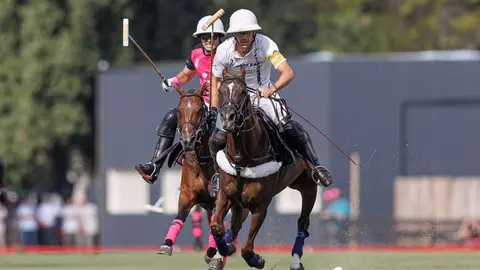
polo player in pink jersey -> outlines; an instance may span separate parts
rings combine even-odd
[[[214,41],[211,45],[211,26],[205,30],[202,29],[203,24],[212,16],[206,16],[198,21],[196,32],[193,35],[193,37],[200,39],[201,43],[195,46],[192,50],[189,57],[186,62],[184,69],[175,76],[166,80],[162,85],[163,89],[167,92],[174,90],[176,86],[181,86],[189,82],[197,75],[199,79],[200,86],[207,85],[209,90],[210,72],[210,59],[212,51],[214,52],[221,42],[221,38],[225,37],[226,35],[222,21],[218,18],[214,23]],[[161,123],[156,130],[158,138],[152,159],[148,162],[144,164],[137,164],[135,168],[147,183],[152,184],[156,181],[160,171],[167,157],[165,157],[155,162],[153,160],[173,145],[177,126],[177,120],[176,107],[166,112]],[[215,123],[217,114],[217,110],[211,110],[206,117]],[[209,103],[209,93],[205,92],[203,98],[205,103]]]

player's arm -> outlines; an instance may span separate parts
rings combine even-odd
[[[277,92],[281,89],[288,85],[293,79],[294,78],[294,74],[293,70],[290,66],[287,61],[285,61],[279,65],[276,69],[279,74],[279,76],[277,80],[272,86],[275,90],[275,92]]]
[[[175,86],[182,86],[187,83],[194,78],[195,74],[195,67],[192,60],[190,56],[187,60],[185,66],[183,70],[173,77],[168,79],[167,83],[163,83],[162,87],[163,85],[164,90],[169,91],[173,90]]]
[[[179,85],[181,86],[187,83],[195,77],[195,73],[196,75],[194,68],[193,70],[186,66],[185,65],[184,69],[175,76],[178,84]]]
[[[195,70],[195,66],[192,60],[192,57],[190,53],[190,56],[186,61],[184,69],[180,72],[174,77],[173,78],[173,82],[178,85],[182,86],[187,83],[194,78],[196,73]]]
[[[222,78],[214,75],[212,77],[212,85],[211,87],[212,95],[210,103],[212,108],[217,108],[218,110],[218,90],[221,84],[222,80]]]
[[[212,78],[211,93],[211,97],[210,104],[212,108],[214,108],[218,109],[218,94],[219,96],[218,90],[220,86],[223,79],[223,72],[226,66],[226,62],[224,54],[224,52],[222,52],[222,48],[221,45],[218,49],[217,47],[217,52],[214,58],[212,69],[212,75],[211,73]]]
[[[288,85],[292,81],[294,77],[294,73],[292,68],[288,63],[286,58],[281,54],[276,43],[272,40],[268,38],[267,42],[266,53],[269,60],[275,69],[279,74],[277,81],[271,87],[274,92],[277,92]]]

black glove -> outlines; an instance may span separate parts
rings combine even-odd
[[[208,113],[207,116],[207,121],[209,124],[213,124],[213,126],[216,122],[218,113],[217,108],[213,107],[212,107]]]

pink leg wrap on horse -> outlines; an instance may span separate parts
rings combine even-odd
[[[215,241],[211,232],[210,230],[209,232],[209,236],[208,241],[210,249],[211,248],[215,248],[217,247]],[[214,219],[214,215],[212,215],[211,217],[211,221],[212,223]]]
[[[196,238],[200,238],[202,235],[202,229],[200,228],[193,228],[192,233],[193,237]]]
[[[169,239],[170,240],[174,243],[176,242],[176,239],[184,225],[184,223],[182,220],[176,219],[172,222],[172,223],[165,238],[165,240]]]

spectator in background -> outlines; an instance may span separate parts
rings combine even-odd
[[[99,231],[98,210],[96,205],[86,199],[85,199],[78,209],[80,217],[80,241],[79,245],[83,246],[92,247],[94,246],[94,240]]]
[[[35,213],[36,213],[37,202],[35,194],[31,194],[21,202],[17,208],[17,215],[20,233],[21,239],[22,244],[30,246],[38,245],[38,226]]]
[[[0,201],[0,248],[1,248],[5,247],[6,243],[6,220],[8,213],[7,209]]]
[[[79,149],[73,149],[70,155],[70,168],[66,176],[67,181],[73,186],[72,191],[72,200],[74,204],[81,204],[87,197],[87,190],[89,185],[91,181],[91,177],[88,171],[86,162],[84,157]]]
[[[2,157],[0,155],[0,203],[4,203],[4,199],[5,200],[3,196],[3,192],[5,187],[4,181],[5,167],[4,162]]]
[[[19,227],[16,209],[19,202],[18,194],[9,187],[9,188],[4,189],[3,195],[4,199],[3,203],[7,210],[8,214],[6,220],[6,231],[7,229],[6,238],[7,246],[16,247],[21,242],[20,237]]]
[[[0,155],[0,247],[4,247],[6,244],[6,232],[8,211],[6,206],[3,205],[5,199],[3,198],[4,180],[3,182],[4,176],[4,164],[3,159]]]
[[[77,243],[77,237],[80,231],[80,219],[79,210],[77,205],[73,204],[72,198],[68,198],[61,212],[61,215],[63,219],[61,228],[62,234],[64,238],[64,245],[69,246],[75,246]]]
[[[38,223],[40,228],[41,242],[44,245],[57,245],[59,244],[56,228],[56,221],[60,214],[60,209],[57,201],[53,194],[49,194],[45,193],[43,197],[42,203],[38,207],[36,215]]]
[[[330,238],[330,244],[339,244],[343,245],[348,243],[347,242],[348,220],[350,212],[350,207],[349,202],[346,198],[342,196],[341,191],[337,188],[333,188],[326,190],[323,194],[323,200],[327,203],[326,207],[320,214],[320,218],[325,222],[325,226],[327,233]]]
[[[193,247],[195,251],[200,251],[203,249],[203,245],[201,239],[203,233],[202,230],[202,209],[200,205],[197,205],[192,215],[192,235],[194,239]]]
[[[480,221],[473,220],[469,219],[464,219],[466,220],[463,220],[461,225],[457,234],[458,239],[463,241],[467,244],[472,244],[479,245],[480,243]]]

